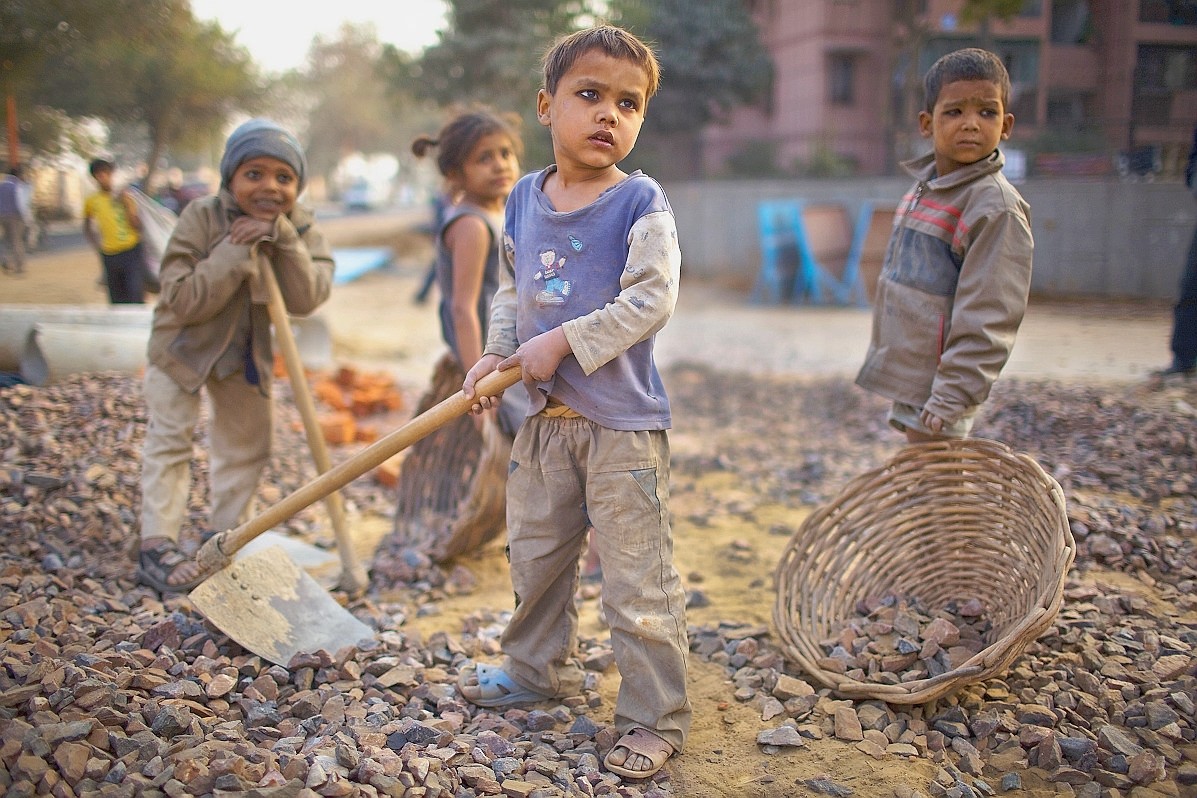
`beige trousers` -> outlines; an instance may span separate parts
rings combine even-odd
[[[8,258],[0,254],[0,259],[4,262],[6,269],[18,273],[24,270],[26,255],[25,241],[27,226],[24,220],[20,217],[6,217],[0,217],[0,229],[3,233],[4,246],[12,252],[12,264],[8,263]]]
[[[204,387],[210,403],[209,443],[210,529],[220,531],[233,528],[251,518],[253,501],[262,473],[269,460],[272,440],[272,406],[270,398],[262,395],[258,386],[249,384],[239,372],[223,380],[209,378]],[[201,392],[189,393],[153,364],[147,366],[143,388],[149,420],[143,448],[141,538],[165,536],[177,541],[188,511],[194,431],[200,415]]]
[[[550,418],[539,414],[526,420],[516,435],[507,487],[508,550],[517,608],[501,639],[509,675],[524,686],[546,695],[563,696],[579,692],[585,672],[574,657],[579,623],[574,597],[579,577],[579,559],[591,524],[603,572],[602,599],[621,682],[615,710],[615,726],[621,734],[637,726],[652,730],[680,751],[688,734],[692,712],[686,688],[688,646],[684,591],[674,565],[669,513],[669,452],[667,432],[610,430],[584,418]]]

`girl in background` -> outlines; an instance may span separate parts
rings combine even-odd
[[[439,312],[443,337],[464,373],[482,356],[491,302],[498,285],[499,251],[506,199],[520,174],[521,141],[516,122],[483,108],[459,113],[446,124],[435,139],[425,135],[414,139],[411,152],[422,159],[432,148],[437,148],[437,165],[451,199],[436,237],[436,281],[441,297]],[[513,436],[526,411],[526,403],[514,401],[521,392],[514,391],[505,396],[499,411],[499,425],[508,436]]]
[[[456,113],[435,138],[420,135],[412,144],[413,154],[422,158],[435,148],[445,196],[449,198],[440,226],[435,233],[436,252],[434,262],[442,335],[450,350],[435,367],[431,386],[416,410],[426,409],[459,391],[466,371],[481,357],[490,318],[490,305],[499,285],[500,261],[499,257],[506,199],[520,175],[521,144],[516,123],[483,108]],[[416,545],[427,547],[434,560],[441,562],[476,549],[505,530],[506,481],[512,441],[530,406],[526,390],[510,390],[499,409],[479,417],[463,416],[417,443],[406,457],[398,485],[394,548]]]

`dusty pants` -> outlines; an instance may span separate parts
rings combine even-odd
[[[26,259],[25,239],[27,228],[25,220],[18,216],[0,216],[0,231],[2,231],[5,246],[11,253],[12,261],[10,265],[7,257],[0,255],[0,261],[4,262],[6,272],[10,270],[16,273],[23,272]]]
[[[689,729],[692,709],[686,693],[687,639],[684,590],[673,564],[673,546],[669,521],[669,449],[665,431],[622,431],[605,428],[584,418],[551,418],[537,414],[524,422],[515,439],[507,490],[508,546],[517,607],[501,641],[509,673],[522,684],[546,695],[567,695],[579,691],[584,673],[573,659],[579,625],[574,599],[579,577],[579,558],[591,524],[603,572],[602,601],[621,681],[615,709],[615,725],[620,734],[639,726],[655,732],[681,751]]]
[[[233,528],[250,518],[254,496],[271,451],[272,431],[272,401],[238,372],[221,381],[210,376],[204,386],[210,401],[209,441],[210,529],[220,531]],[[163,536],[177,541],[187,514],[193,454],[193,437],[201,406],[201,392],[189,393],[153,364],[146,366],[144,393],[149,417],[143,451],[142,482],[142,538]]]

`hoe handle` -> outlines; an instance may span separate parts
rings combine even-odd
[[[262,533],[325,497],[468,411],[480,396],[495,396],[521,379],[521,368],[492,372],[476,382],[474,398],[468,398],[460,391],[415,417],[355,455],[313,479],[266,510],[235,529],[222,531],[207,541],[196,555],[203,574],[210,574],[225,567],[238,551]]]

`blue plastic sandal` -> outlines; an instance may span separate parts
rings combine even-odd
[[[513,680],[502,668],[484,664],[470,663],[462,667],[458,682],[458,688],[464,698],[477,706],[488,708],[506,707],[541,702],[549,697],[524,687]],[[466,690],[477,691],[473,698]],[[472,676],[474,683],[468,683]]]

